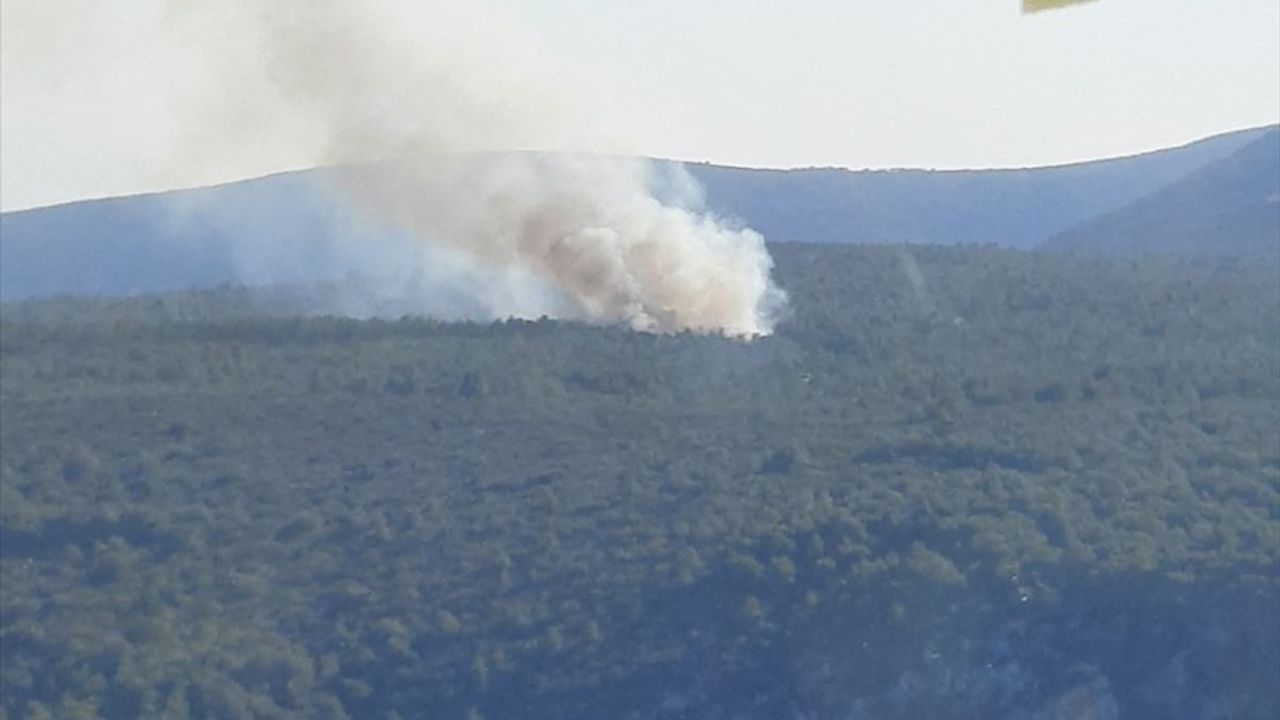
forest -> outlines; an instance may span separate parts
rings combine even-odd
[[[63,297],[0,305],[0,718],[22,719],[528,718],[1276,718],[1280,703],[1280,272],[1248,258],[1070,257],[979,246],[778,244],[771,248],[791,305],[775,334],[748,341],[697,334],[656,335],[545,319],[453,324],[422,317],[365,320],[300,315],[301,296],[337,288],[236,288],[110,299]]]

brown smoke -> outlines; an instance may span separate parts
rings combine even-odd
[[[691,179],[658,174],[647,162],[600,155],[518,152],[476,155],[478,150],[571,147],[577,135],[595,135],[589,105],[574,88],[575,79],[520,42],[495,19],[461,15],[435,3],[394,4],[324,1],[271,3],[222,19],[254,40],[251,58],[234,57],[233,72],[211,74],[210,91],[196,102],[197,113],[214,121],[197,124],[190,142],[209,154],[234,155],[238,132],[274,132],[317,137],[316,164],[348,166],[339,185],[361,210],[384,225],[407,230],[423,243],[448,247],[499,271],[515,269],[534,275],[568,301],[559,303],[569,317],[654,331],[720,331],[741,337],[769,333],[784,296],[770,281],[771,260],[759,233],[729,227],[702,210]],[[235,101],[250,86],[268,89],[247,93],[248,98],[271,95],[273,104],[239,108]]]

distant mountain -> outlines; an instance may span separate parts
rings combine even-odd
[[[204,188],[78,202],[0,215],[0,300],[60,294],[91,295],[122,295],[210,287],[230,283],[246,284],[303,282],[343,275],[343,268],[333,261],[329,249],[351,227],[341,202],[335,202],[314,170],[284,174]]]
[[[1226,158],[1213,162],[1169,185],[1113,211],[1087,221],[1049,239],[1044,247],[1051,250],[1129,255],[1155,253],[1245,255],[1280,255],[1280,128],[1273,128]]]
[[[340,278],[351,271],[353,253],[360,254],[362,271],[369,271],[369,248],[377,248],[376,260],[393,269],[421,259],[413,243],[363,222],[325,180],[332,171],[319,168],[204,188],[79,202],[0,215],[0,300],[59,294],[118,295],[208,287],[226,283],[277,284]],[[1014,170],[942,171],[907,170],[853,171],[834,169],[764,170],[693,164],[686,167],[704,186],[708,208],[722,216],[736,218],[762,232],[768,240],[832,243],[899,242],[941,244],[986,243],[1026,249],[1089,218],[1118,209],[1232,153],[1269,132],[1262,128],[1226,133],[1177,148],[1122,158],[1064,166]]]
[[[740,217],[773,241],[876,243],[903,242],[927,244],[988,243],[1017,248],[1031,248],[1057,233],[1094,216],[1113,210],[1168,184],[1209,163],[1225,157],[1264,134],[1268,128],[1257,128],[1215,136],[1184,146],[1133,156],[1061,166],[1006,170],[937,171],[917,170],[858,171],[834,169],[756,170],[690,164],[689,169],[704,184],[711,209]]]

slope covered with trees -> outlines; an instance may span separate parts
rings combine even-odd
[[[1273,129],[1226,158],[1216,161],[1172,184],[1116,210],[1090,220],[1049,239],[1045,246],[1052,251],[1122,255],[1157,254],[1254,256],[1268,258],[1274,268],[1280,258],[1280,129]]]
[[[1025,249],[1037,246],[1048,237],[1156,191],[1228,155],[1262,135],[1266,127],[1218,135],[1186,146],[1132,156],[1058,166],[1016,169],[934,171],[914,169],[859,171],[837,169],[765,170],[693,165],[689,168],[705,187],[709,206],[721,213],[740,217],[771,240],[832,243],[994,244]]]
[[[457,324],[290,316],[288,296],[230,290],[105,301],[65,299],[5,305],[0,312],[0,713],[7,718],[852,718],[1213,717],[1274,718],[1280,669],[1280,281],[1251,262],[1075,259],[986,248],[795,245],[773,248],[794,312],[774,336],[746,342],[694,335],[658,336],[548,321]]]

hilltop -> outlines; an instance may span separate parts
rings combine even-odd
[[[1175,182],[1119,208],[1051,237],[1044,247],[1055,251],[1103,253],[1121,255],[1152,254],[1194,254],[1280,256],[1280,129],[1272,129],[1230,155],[1213,162]]]
[[[1002,170],[909,170],[859,171],[819,169],[781,171],[741,169],[694,165],[689,169],[706,187],[709,207],[719,212],[741,217],[771,240],[834,243],[992,244],[1021,249],[1035,248],[1046,238],[1086,220],[1121,207],[1239,149],[1266,132],[1261,128],[1222,134],[1180,147],[1120,158],[1051,167]]]
[[[352,269],[352,254],[376,247],[381,267],[394,268],[414,264],[417,250],[407,239],[364,222],[332,188],[333,169],[294,172],[207,188],[72,203],[0,215],[0,300],[63,294],[120,295],[244,284],[304,283],[345,277]],[[943,171],[904,170],[854,171],[833,169],[761,170],[692,164],[687,169],[704,186],[708,208],[720,216],[734,218],[761,231],[770,240],[827,243],[904,242],[923,244],[987,244],[1030,249],[1053,235],[1147,195],[1229,155],[1268,131],[1263,128],[1223,134],[1181,147],[1124,158],[1056,167],[1019,170]]]

